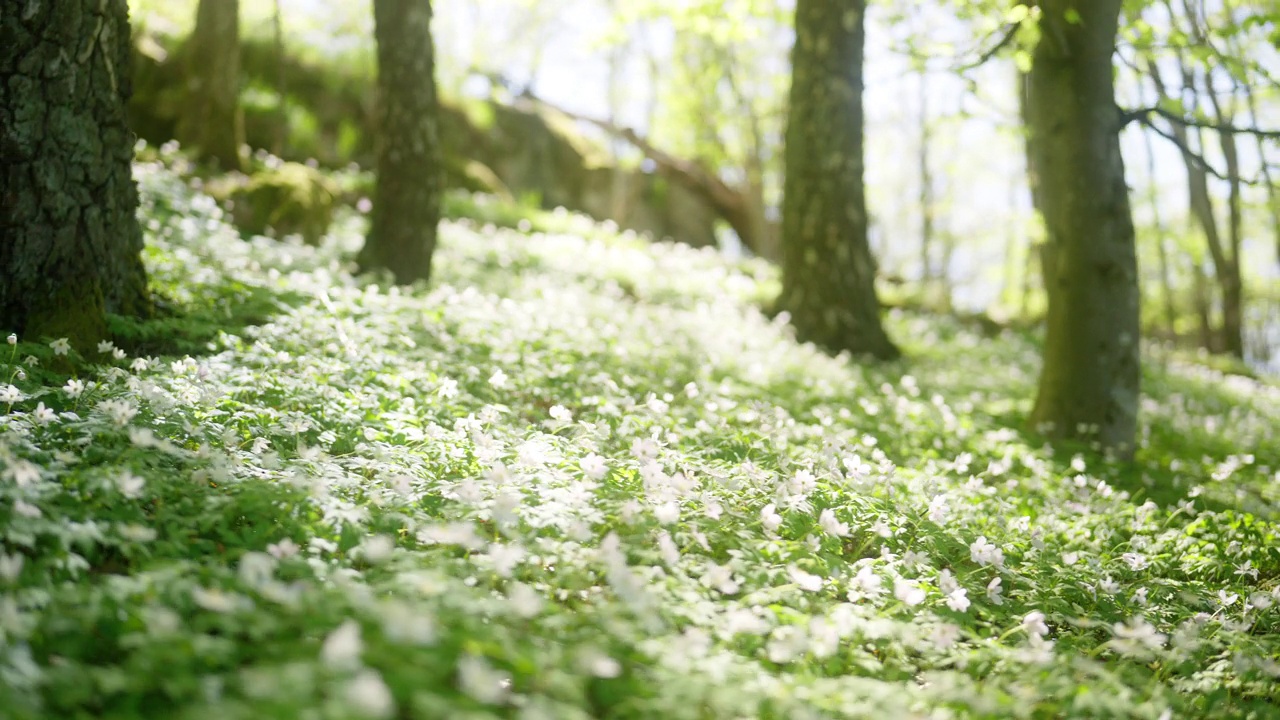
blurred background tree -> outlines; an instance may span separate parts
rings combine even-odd
[[[579,210],[655,236],[780,260],[783,160],[795,5],[764,1],[460,0],[437,3],[435,25],[446,185]],[[1118,24],[1115,93],[1125,114],[1119,143],[1129,171],[1144,338],[1210,353],[1257,370],[1280,369],[1280,245],[1276,125],[1280,125],[1280,53],[1276,48],[1276,7],[1243,0],[1152,0],[1124,3]],[[882,304],[948,311],[996,327],[1029,328],[1044,319],[1047,302],[1040,259],[1047,237],[1030,190],[1022,93],[1040,33],[1041,7],[983,0],[942,0],[912,4],[872,2],[867,8],[864,112],[868,233]],[[279,0],[281,41],[277,44],[276,3],[245,5],[241,22],[241,94],[247,144],[298,162],[314,159],[321,167],[375,166],[374,37],[369,9],[333,0]],[[132,120],[142,136],[160,142],[174,136],[173,57],[193,28],[195,0],[134,0],[139,95]]]

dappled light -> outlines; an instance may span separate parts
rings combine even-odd
[[[1280,304],[1276,286],[1278,14],[1240,2],[1040,2],[832,3],[376,0],[368,7],[325,0],[70,1],[1,15],[0,152],[12,161],[0,188],[0,512],[0,718],[450,718],[727,720],[741,718],[1266,718],[1280,715]],[[76,59],[49,65],[42,85],[23,56]]]

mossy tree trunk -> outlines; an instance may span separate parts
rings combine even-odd
[[[379,149],[371,224],[366,243],[358,258],[362,269],[390,269],[397,283],[406,284],[429,278],[440,213],[440,197],[442,182],[442,154],[439,141],[438,112],[430,22],[432,14],[430,0],[374,0],[378,66],[378,97]]]
[[[0,16],[0,329],[30,339],[67,337],[82,351],[107,336],[105,313],[144,314],[149,310],[145,271],[141,260],[142,236],[135,214],[139,200],[131,172],[134,139],[126,124],[125,107],[130,91],[130,30],[126,0],[63,0],[7,6]]]
[[[1139,299],[1134,230],[1119,141],[1122,120],[1114,98],[1113,59],[1121,0],[1042,0],[1041,38],[1033,54],[1033,65],[1026,82],[1030,165],[1036,175],[1036,200],[1045,221],[1048,239],[1043,253],[1045,284],[1049,300],[1043,368],[1031,421],[1033,426],[1051,437],[1093,440],[1126,456],[1134,451],[1140,380],[1139,335]]]
[[[867,236],[868,220],[865,208],[862,81],[865,3],[861,0],[834,3],[829,0],[797,0],[789,120],[785,137],[785,177],[782,215],[783,273],[782,309],[789,312],[799,338],[835,351],[845,350],[886,359],[900,354],[882,328],[874,282],[876,271]]]
[[[240,73],[239,0],[200,0],[194,29],[189,46],[189,65],[186,110],[178,127],[178,138],[197,159],[215,161],[222,170],[241,169],[240,148],[244,141],[243,118],[239,102]]]

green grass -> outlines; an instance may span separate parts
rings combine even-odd
[[[1125,467],[1085,447],[1053,449],[1023,430],[1038,366],[1034,340],[1018,332],[986,338],[958,321],[894,311],[888,323],[908,359],[870,368],[796,344],[784,322],[760,311],[778,281],[764,264],[727,265],[713,253],[622,238],[573,216],[534,217],[522,233],[517,209],[494,209],[481,220],[444,224],[433,286],[394,290],[350,275],[361,226],[351,215],[319,249],[236,236],[213,204],[160,164],[139,165],[151,276],[170,314],[144,323],[117,319],[117,346],[89,358],[61,358],[42,340],[0,348],[0,424],[0,711],[11,718],[371,718],[1276,717],[1280,680],[1280,546],[1273,521],[1280,506],[1280,394],[1273,385],[1163,358],[1148,362],[1139,460]]]

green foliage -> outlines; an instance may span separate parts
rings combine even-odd
[[[889,320],[912,360],[869,369],[794,343],[784,322],[764,317],[751,302],[776,279],[762,263],[730,268],[713,254],[617,237],[571,216],[528,212],[528,234],[465,222],[445,222],[433,289],[382,288],[347,273],[361,227],[342,223],[323,247],[238,238],[214,203],[159,164],[138,165],[151,276],[179,313],[165,330],[204,338],[217,308],[232,320],[199,356],[148,356],[103,344],[72,372],[48,370],[63,348],[19,343],[0,355],[0,700],[8,717],[258,718],[262,717],[795,718],[949,715],[972,717],[1263,717],[1274,710],[1280,632],[1279,548],[1280,390],[1171,359],[1148,375],[1139,463],[1124,467],[1088,451],[1054,453],[1019,431],[1037,364],[1035,344],[1011,333],[985,340],[957,322],[899,312]],[[275,303],[246,327],[236,302]]]

